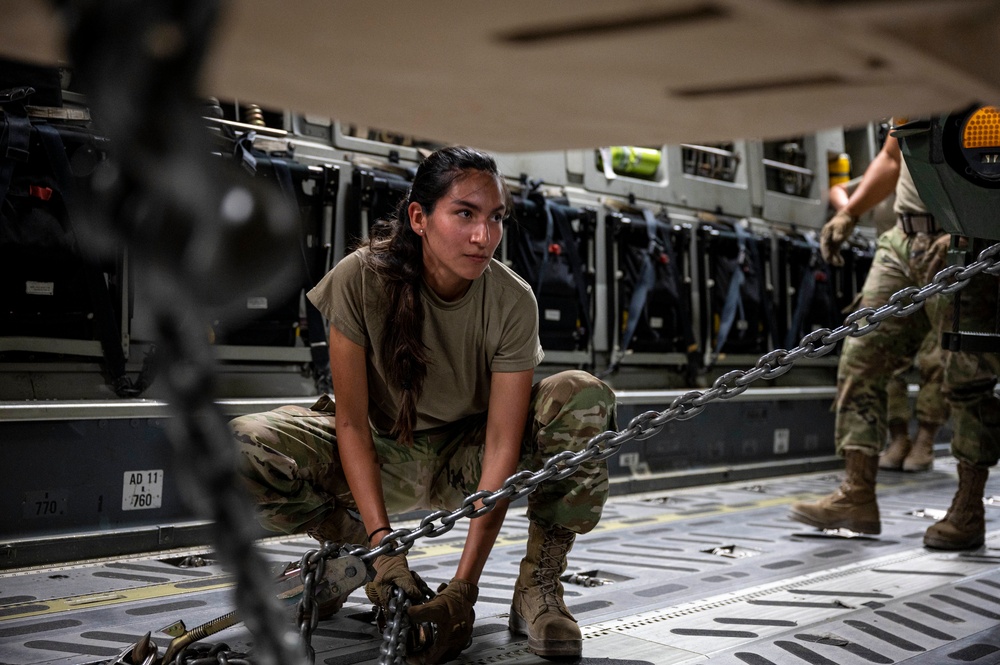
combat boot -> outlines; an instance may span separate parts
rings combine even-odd
[[[886,450],[880,455],[878,465],[880,469],[891,470],[898,470],[902,468],[904,460],[910,452],[912,444],[909,434],[907,422],[893,422],[889,424],[890,442]]]
[[[913,445],[909,453],[903,461],[902,469],[907,472],[921,472],[930,470],[933,466],[934,458],[934,439],[940,426],[924,423],[920,423]]]
[[[315,539],[322,545],[327,541],[343,545],[368,545],[368,540],[364,525],[360,520],[356,519],[341,507],[337,507],[317,525],[308,529],[307,534]],[[350,594],[334,595],[324,580],[317,586],[315,601],[319,606],[319,619],[326,619],[337,613],[346,601]],[[326,567],[326,574],[336,574],[331,567]]]
[[[985,511],[983,503],[985,484],[989,474],[989,469],[960,461],[958,466],[959,478],[959,487],[944,518],[927,529],[924,538],[924,545],[929,548],[947,550],[960,550],[975,549],[983,545],[985,537]]]
[[[876,498],[875,485],[878,468],[878,457],[867,454],[860,450],[845,450],[846,474],[839,488],[829,495],[815,502],[809,503],[799,502],[792,505],[790,518],[821,529],[833,529],[844,528],[855,532],[869,534],[879,534],[881,530],[879,511]]]
[[[582,633],[576,621],[563,601],[563,586],[559,578],[567,567],[567,556],[575,540],[575,533],[557,525],[547,529],[531,521],[526,554],[520,565],[520,573],[515,585],[509,621],[509,629],[516,633],[527,635],[529,650],[541,657],[560,657],[579,658],[582,653]]]

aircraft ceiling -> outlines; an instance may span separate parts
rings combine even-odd
[[[315,114],[446,142],[465,143],[496,151],[528,151],[616,145],[652,145],[758,137],[778,137],[835,126],[858,124],[893,114],[913,116],[957,109],[975,101],[1000,101],[1000,61],[995,44],[1000,31],[1000,2],[993,0],[653,0],[547,0],[364,2],[231,0],[227,4],[203,74],[203,94]],[[54,4],[37,0],[0,0],[0,55],[50,64],[63,61],[62,32]]]

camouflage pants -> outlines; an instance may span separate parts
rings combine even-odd
[[[995,465],[1000,457],[1000,400],[992,393],[1000,374],[1000,353],[945,352],[944,390],[952,409],[952,453],[956,458],[983,467]],[[993,333],[998,332],[1000,278],[982,274],[972,279],[969,285],[959,292],[959,327],[960,331]],[[954,297],[949,295],[943,314],[943,326],[946,331],[951,329],[954,313]]]
[[[943,375],[943,353],[934,349],[940,346],[940,326],[944,303],[941,296],[927,300],[923,309],[907,317],[891,317],[883,321],[877,329],[862,337],[849,337],[845,340],[838,367],[838,391],[835,403],[835,442],[838,455],[847,449],[863,450],[874,456],[880,451],[886,439],[888,414],[888,384],[895,374],[909,367],[918,351],[923,348],[928,352],[920,367],[921,392],[927,392],[928,399],[923,400],[923,413],[917,415],[942,424],[948,415],[939,397]],[[862,290],[861,306],[877,308],[885,304],[893,293],[907,286],[922,287],[934,276],[928,274],[930,246],[938,236],[925,234],[906,235],[899,227],[893,227],[879,237],[875,256]]]
[[[892,376],[887,386],[888,408],[888,423],[909,423],[915,413],[918,422],[941,427],[948,419],[950,409],[942,389],[944,358],[946,353],[941,346],[940,341],[933,332],[925,336],[916,354],[915,362],[920,374],[920,381],[914,411],[910,408],[907,381],[905,375],[911,368],[910,364]]]
[[[325,395],[311,409],[289,406],[233,419],[231,425],[242,461],[242,469],[263,526],[269,530],[287,533],[305,533],[323,524],[341,523],[345,510],[357,511],[337,451],[334,401]],[[486,427],[486,413],[433,430],[417,433],[412,448],[372,431],[380,465],[385,503],[390,515],[421,509],[452,510],[460,506],[464,498],[478,489]],[[533,386],[528,417],[523,436],[519,469],[537,470],[552,456],[565,450],[581,451],[591,437],[615,427],[615,395],[607,385],[586,372],[573,370],[542,379]],[[610,488],[605,461],[593,461],[584,463],[568,478],[546,482],[528,496],[528,518],[547,527],[557,525],[584,534],[597,524]]]

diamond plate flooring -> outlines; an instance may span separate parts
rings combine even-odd
[[[612,497],[596,530],[579,538],[570,556],[565,599],[584,630],[584,663],[591,665],[675,664],[770,665],[1000,663],[1000,500],[987,502],[987,542],[978,552],[936,553],[921,546],[923,532],[949,504],[958,480],[953,460],[939,458],[934,471],[924,474],[880,473],[878,492],[884,530],[880,536],[848,539],[826,536],[787,518],[789,503],[826,494],[839,482],[840,473],[820,473]],[[156,631],[179,619],[191,628],[232,610],[232,576],[206,552],[179,552],[157,558],[132,558],[0,573],[0,665],[105,663],[151,630],[162,655],[171,638]],[[544,662],[527,651],[525,640],[507,631],[507,612],[528,529],[522,507],[513,507],[481,581],[474,641],[457,662],[483,664]],[[338,615],[321,623],[312,640],[317,663],[344,665],[377,661],[380,639],[363,592],[358,589]],[[451,578],[460,555],[465,526],[463,522],[441,537],[419,541],[409,556],[410,565],[433,587]],[[261,541],[260,551],[273,563],[292,561],[316,545],[304,537]],[[252,637],[240,623],[205,640],[252,654]],[[1000,476],[987,483],[987,498],[1000,493]]]

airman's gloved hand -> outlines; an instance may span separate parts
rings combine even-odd
[[[840,248],[843,242],[849,238],[857,222],[855,218],[842,209],[834,215],[822,228],[820,234],[821,256],[829,264],[836,267],[843,266],[844,262],[840,252]]]
[[[365,592],[370,601],[377,605],[387,609],[392,595],[394,586],[401,588],[411,600],[419,600],[424,597],[414,573],[410,572],[404,553],[393,556],[384,555],[377,558],[373,564],[376,571],[375,579],[365,586]]]
[[[409,617],[414,624],[423,623],[433,623],[436,628],[433,644],[424,657],[424,664],[434,665],[452,660],[458,656],[471,642],[475,613],[473,607],[478,598],[478,586],[459,578],[454,578],[446,585],[442,584],[437,595],[424,604],[411,606],[408,611]]]

